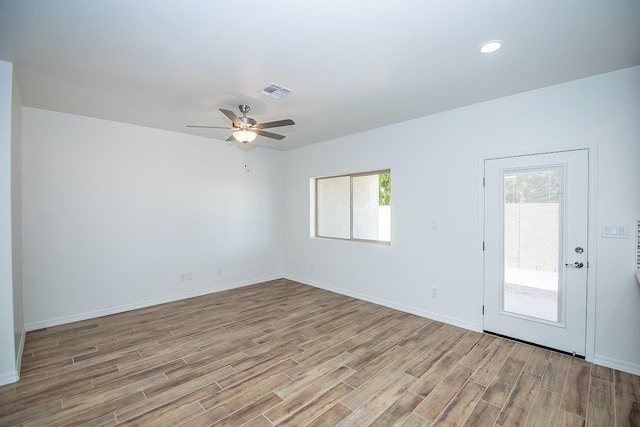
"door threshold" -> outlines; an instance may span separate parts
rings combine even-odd
[[[571,356],[577,358],[585,360],[585,356],[583,355],[574,354],[574,353],[549,347],[535,343],[516,338],[500,334],[486,330],[482,331],[487,334],[510,340],[530,345],[540,348]]]

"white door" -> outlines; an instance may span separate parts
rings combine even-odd
[[[587,277],[588,157],[588,150],[571,151],[485,160],[485,173],[484,330],[579,355],[585,356]]]

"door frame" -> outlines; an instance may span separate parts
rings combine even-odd
[[[484,252],[483,245],[485,238],[485,213],[484,188],[483,184],[485,161],[496,159],[581,150],[587,150],[588,156],[588,174],[587,251],[588,256],[586,318],[585,357],[586,361],[593,361],[595,352],[596,299],[597,257],[597,154],[597,141],[584,143],[560,146],[541,147],[536,149],[527,149],[506,152],[502,151],[491,152],[478,157],[478,242],[477,247],[478,261],[477,270],[478,274],[477,305],[477,324],[480,332],[484,331],[484,317],[483,313],[484,293]]]

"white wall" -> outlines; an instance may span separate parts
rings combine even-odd
[[[13,290],[13,309],[14,319],[13,324],[14,332],[16,370],[19,374],[25,335],[25,331],[23,315],[23,274],[22,251],[22,107],[22,101],[15,76],[14,74],[12,79],[11,152],[11,199],[12,221],[12,258]]]
[[[13,126],[19,124],[19,116],[14,118],[11,111],[19,107],[20,97],[16,89],[13,74],[13,67],[11,63],[0,61],[0,385],[17,381],[19,373],[17,369],[21,355],[16,344],[16,331],[21,330],[20,317],[16,312],[21,310],[19,304],[19,297],[14,299],[14,293],[21,293],[20,272],[14,269],[19,266],[20,258],[19,250],[20,246],[19,220],[15,216],[19,211],[19,207],[12,206],[12,201],[16,199],[15,190],[20,186],[11,180],[17,176],[19,181],[19,174],[12,166],[12,157],[15,158],[13,151],[19,147],[19,132],[13,132]]]
[[[247,153],[225,142],[136,126],[30,108],[23,108],[23,177],[24,315],[28,330],[261,281],[282,276],[282,255],[283,199],[280,152],[258,148]],[[182,272],[192,272],[192,281],[178,281]]]
[[[473,329],[481,329],[477,315],[479,308],[478,290],[480,281],[478,244],[482,231],[479,225],[479,160],[483,156],[597,143],[597,219],[599,223],[630,224],[640,213],[640,180],[637,173],[640,148],[640,66],[474,105],[286,152],[285,251],[285,273],[291,278]],[[392,246],[386,246],[333,240],[309,238],[309,177],[378,170],[387,168],[392,172]],[[634,239],[598,239],[592,247],[598,250],[589,257],[597,266],[595,309],[595,346],[594,361],[640,374],[640,288],[633,277]],[[429,291],[432,286],[439,288],[439,298],[430,298]],[[431,220],[437,221],[438,230],[431,230]]]

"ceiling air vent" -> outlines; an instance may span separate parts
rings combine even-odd
[[[266,87],[267,88],[262,89],[260,93],[266,96],[276,99],[280,99],[284,97],[293,92],[292,90],[273,83]]]

